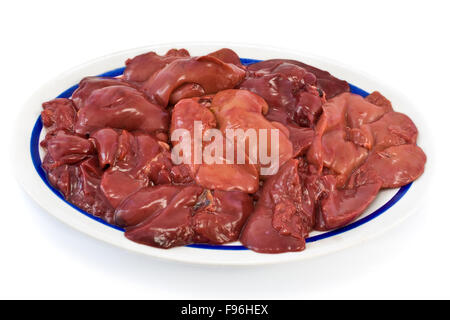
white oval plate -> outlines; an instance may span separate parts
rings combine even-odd
[[[397,224],[418,208],[418,204],[426,190],[427,173],[409,186],[400,189],[384,190],[357,221],[346,227],[327,233],[313,232],[308,240],[306,251],[280,254],[259,254],[242,248],[239,243],[234,243],[229,246],[214,246],[180,247],[167,250],[155,248],[135,243],[125,238],[123,232],[96,220],[65,202],[57,192],[48,186],[39,173],[39,162],[42,152],[37,145],[39,140],[31,141],[33,130],[36,137],[40,129],[36,124],[41,111],[42,102],[55,98],[78,83],[85,76],[98,75],[123,67],[126,59],[148,51],[155,51],[161,54],[172,48],[187,48],[192,55],[202,55],[227,46],[234,50],[243,58],[264,60],[274,58],[296,59],[328,71],[334,75],[368,92],[378,90],[391,100],[396,111],[407,113],[416,124],[420,132],[418,144],[424,141],[428,141],[426,128],[410,102],[403,96],[367,76],[324,58],[272,48],[256,46],[213,43],[204,44],[184,43],[176,43],[134,49],[113,54],[97,59],[67,71],[46,84],[33,94],[23,108],[19,117],[15,137],[15,159],[16,175],[19,181],[28,194],[47,211],[72,227],[89,235],[122,248],[159,258],[190,263],[224,265],[248,265],[278,263],[297,260],[303,260],[333,252],[364,241],[380,233]],[[30,150],[35,153],[33,162]],[[424,151],[429,155],[429,147]]]

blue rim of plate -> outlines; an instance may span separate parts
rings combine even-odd
[[[60,199],[73,208],[92,219],[114,229],[124,232],[124,229],[108,223],[100,218],[93,215],[83,210],[71,203],[65,200],[62,194],[49,183],[46,174],[41,165],[41,160],[39,150],[39,142],[41,131],[43,127],[40,115],[33,126],[30,142],[30,151],[33,164],[38,174],[43,181],[52,192],[57,195]],[[393,197],[383,205],[368,215],[343,227],[313,236],[306,239],[306,242],[309,243],[328,238],[348,231],[358,227],[370,221],[384,213],[401,199],[407,192],[411,188],[412,182],[407,185],[401,187]],[[241,245],[221,245],[199,244],[191,244],[186,247],[205,249],[224,250],[249,250]],[[103,77],[115,77],[123,74],[125,67],[122,67],[97,75]],[[78,87],[78,83],[63,92],[56,98],[69,98]],[[366,97],[369,93],[349,83],[351,93]],[[249,65],[261,61],[261,60],[241,58],[242,64]]]

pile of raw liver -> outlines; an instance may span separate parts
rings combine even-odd
[[[124,75],[118,78],[86,77],[70,99],[55,99],[43,104],[42,121],[48,132],[41,144],[47,151],[42,165],[51,184],[60,191],[69,202],[94,215],[126,229],[125,236],[134,241],[156,247],[167,248],[193,243],[221,244],[238,240],[256,252],[273,253],[304,250],[305,240],[311,230],[327,230],[343,226],[361,215],[382,188],[398,188],[413,181],[423,174],[426,156],[416,144],[418,129],[407,115],[393,111],[390,101],[376,91],[366,98],[350,93],[348,84],[324,71],[297,61],[276,59],[243,66],[237,54],[227,48],[199,57],[191,57],[188,51],[172,49],[163,56],[150,52],[127,60]],[[279,129],[279,152],[280,168],[275,175],[260,176],[261,163],[225,164],[173,164],[171,157],[170,133],[181,127],[192,132],[194,121],[201,121],[204,130],[214,128],[224,132],[228,128]]]

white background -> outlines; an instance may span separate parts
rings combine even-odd
[[[365,298],[450,298],[450,221],[448,175],[449,142],[450,24],[448,1],[305,1],[171,1],[2,1],[0,5],[0,58],[3,74],[0,80],[0,90],[2,143],[1,170],[0,298],[142,298],[155,299],[180,298],[229,299]],[[384,235],[351,249],[310,261],[273,266],[237,268],[209,267],[164,262],[124,251],[90,238],[66,226],[39,208],[20,188],[13,177],[8,154],[15,137],[11,134],[19,110],[27,97],[42,84],[65,70],[91,59],[117,51],[146,45],[177,41],[218,41],[263,44],[308,52],[337,60],[372,75],[406,95],[419,106],[430,130],[436,153],[428,155],[427,174],[433,175],[428,199],[419,212]]]

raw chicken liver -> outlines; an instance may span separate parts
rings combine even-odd
[[[168,248],[194,243],[221,244],[239,240],[249,249],[263,253],[278,253],[304,250],[309,233],[314,230],[322,231],[341,227],[358,218],[376,197],[380,189],[401,187],[417,179],[424,171],[427,156],[416,144],[419,130],[407,115],[395,111],[390,101],[377,91],[364,98],[349,92],[349,84],[325,71],[295,60],[275,59],[244,66],[235,51],[224,48],[203,56],[193,58],[186,49],[171,49],[163,56],[151,51],[127,60],[124,75],[120,77],[85,77],[70,99],[54,99],[44,103],[41,118],[47,134],[40,144],[47,151],[42,163],[49,182],[73,205],[112,224],[125,228],[125,236],[132,241],[161,248]],[[264,162],[260,141],[268,140],[267,156],[278,154],[279,170],[262,174],[271,164]],[[236,161],[240,145],[244,149],[242,163],[229,162],[225,154],[220,155],[218,150],[229,147]],[[250,135],[226,137],[228,129],[256,130],[256,139],[253,143]],[[202,125],[196,132],[195,121]],[[182,148],[189,135],[192,139]],[[278,133],[278,139],[271,136],[273,132]]]

